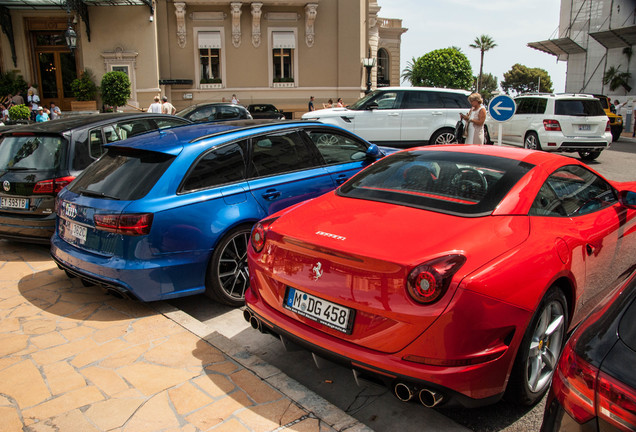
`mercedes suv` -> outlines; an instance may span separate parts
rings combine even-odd
[[[314,120],[339,126],[353,132],[371,142],[380,145],[405,148],[425,144],[443,144],[455,142],[454,130],[461,113],[467,113],[471,107],[467,99],[469,92],[461,90],[419,87],[412,88],[396,87],[385,87],[372,92],[345,108],[331,108],[308,112],[301,117],[305,120]]]
[[[516,110],[512,118],[502,124],[501,140],[503,144],[525,147],[531,149],[558,152],[577,152],[583,160],[594,160],[600,155],[601,151],[609,147],[613,139],[608,118],[598,99],[591,95],[575,94],[522,94],[515,98]],[[488,116],[486,123],[489,139],[494,142],[498,141],[499,123]]]

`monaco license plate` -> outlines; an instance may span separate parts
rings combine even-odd
[[[352,330],[355,311],[349,308],[320,298],[288,286],[283,305],[285,308],[305,317],[320,323],[326,326],[345,333],[350,334]]]
[[[591,126],[589,125],[579,125],[579,131],[589,131],[591,130]]]
[[[87,228],[83,226],[70,222],[69,223],[68,230],[72,238],[76,239],[80,241],[80,243],[84,243],[86,241],[87,233]]]
[[[28,199],[18,198],[10,198],[3,197],[1,200],[0,206],[4,208],[24,209],[28,209]]]

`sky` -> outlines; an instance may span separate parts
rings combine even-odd
[[[383,18],[402,18],[402,26],[409,29],[402,35],[401,56],[401,72],[413,57],[418,58],[433,50],[455,46],[459,47],[470,61],[474,76],[479,75],[480,51],[469,46],[478,37],[484,34],[490,36],[498,46],[485,53],[483,71],[497,76],[499,84],[503,79],[503,74],[509,71],[516,62],[528,67],[545,69],[551,78],[555,92],[565,92],[566,62],[557,62],[556,57],[528,47],[527,43],[545,40],[558,37],[560,0],[377,0],[381,9],[378,15]]]

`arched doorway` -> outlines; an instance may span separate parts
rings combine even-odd
[[[385,48],[379,48],[377,55],[378,62],[377,71],[377,86],[382,87],[391,86],[390,78],[391,74],[390,67],[389,54]]]

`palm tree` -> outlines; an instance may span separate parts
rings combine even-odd
[[[603,85],[609,85],[610,90],[613,91],[619,87],[623,87],[627,93],[632,89],[628,82],[631,77],[631,73],[627,72],[620,72],[620,65],[617,67],[611,66],[605,73],[603,77]]]
[[[412,78],[413,68],[417,60],[415,57],[412,57],[411,61],[407,61],[407,65],[405,69],[403,70],[401,75],[402,81],[402,82],[407,81],[409,81],[412,85]]]
[[[469,45],[472,48],[479,49],[481,57],[480,65],[479,80],[478,79],[477,93],[480,90],[482,82],[484,53],[489,50],[497,46],[497,45],[491,37],[487,35],[482,35],[479,37],[475,38],[474,43]]]

